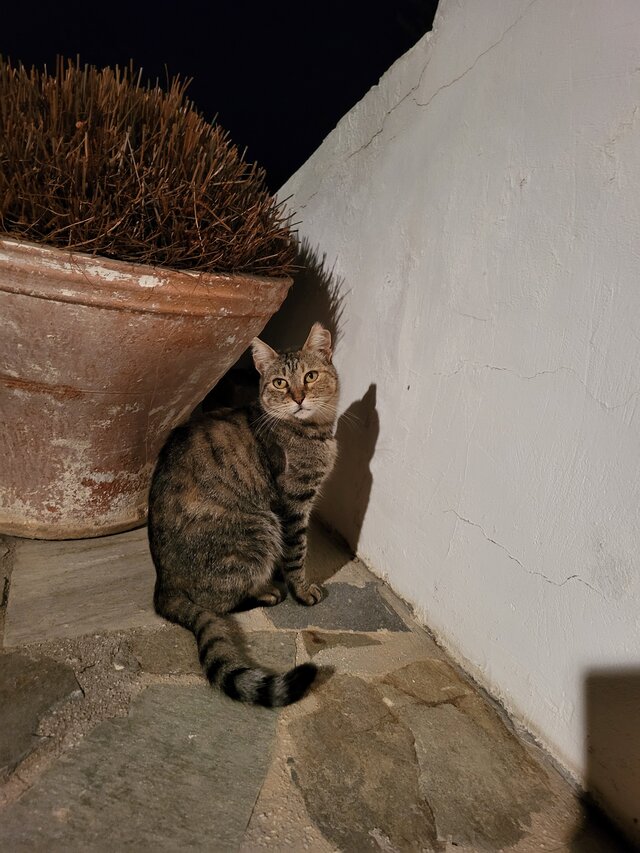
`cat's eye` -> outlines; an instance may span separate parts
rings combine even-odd
[[[283,390],[288,387],[288,383],[285,379],[281,378],[275,378],[272,382],[273,386],[279,390]]]
[[[311,384],[317,380],[319,375],[318,371],[312,370],[305,374],[304,380],[306,384]]]

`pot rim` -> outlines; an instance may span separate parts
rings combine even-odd
[[[282,302],[293,280],[290,276],[269,277],[244,273],[210,273],[180,270],[106,258],[7,237],[0,237],[0,290],[40,299],[79,304],[106,309],[145,313],[210,317],[239,316],[262,316],[264,311],[255,311],[255,300],[262,301],[266,291],[280,295]]]

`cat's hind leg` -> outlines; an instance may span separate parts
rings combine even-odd
[[[286,596],[286,591],[280,586],[273,583],[266,585],[258,586],[235,608],[235,612],[243,611],[260,607],[270,607],[275,606],[281,602]]]
[[[280,587],[272,583],[265,588],[255,593],[253,597],[264,606],[274,606],[280,603],[284,598],[286,594]]]

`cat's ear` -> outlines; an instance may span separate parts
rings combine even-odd
[[[326,329],[317,321],[312,327],[307,339],[303,346],[303,350],[315,352],[324,357],[327,361],[331,361],[332,355],[332,344],[330,332]]]
[[[258,338],[254,338],[251,345],[254,364],[259,373],[263,374],[268,366],[270,362],[274,361],[278,357],[275,351],[265,343]]]

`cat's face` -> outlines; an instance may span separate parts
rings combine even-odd
[[[278,353],[256,337],[252,345],[254,363],[260,374],[260,401],[265,412],[275,418],[281,420],[306,421],[316,423],[330,423],[335,419],[338,399],[338,379],[336,371],[331,362],[331,334],[317,322],[312,328],[302,349],[296,352]]]

